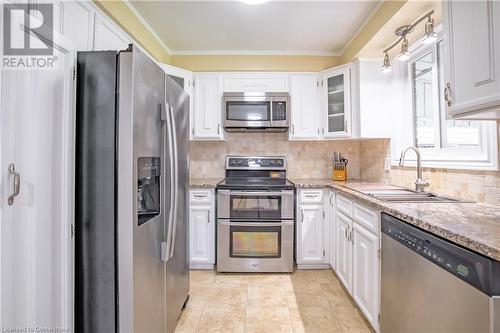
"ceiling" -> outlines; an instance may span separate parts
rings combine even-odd
[[[172,55],[211,54],[272,54],[329,55],[339,55],[382,2],[376,0],[324,1],[272,1],[259,5],[250,5],[237,1],[134,1],[128,0],[131,7],[139,14]]]

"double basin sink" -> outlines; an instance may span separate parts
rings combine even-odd
[[[364,189],[356,188],[348,187],[361,193],[372,197],[379,200],[389,202],[406,202],[410,203],[414,202],[439,203],[454,203],[464,202],[464,201],[457,199],[444,196],[440,196],[429,192],[417,192],[412,190],[401,188],[395,188],[387,189],[389,188],[379,189],[374,188]]]

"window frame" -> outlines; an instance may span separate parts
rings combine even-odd
[[[446,125],[445,121],[450,119],[444,107],[444,101],[439,90],[439,85],[434,85],[433,90],[434,96],[440,96],[433,98],[434,109],[437,110],[434,115],[438,114],[439,118],[435,118],[439,125],[436,144],[437,148],[421,148],[422,165],[426,167],[435,168],[481,170],[498,171],[498,127],[496,121],[479,121],[480,136],[480,147],[446,148],[440,148],[444,133],[442,127]],[[433,62],[433,81],[439,82],[439,76],[436,59],[437,55],[437,44],[442,40],[444,53],[446,53],[446,43],[439,32],[439,38],[432,44],[426,45],[420,40],[411,45],[410,49],[411,55],[409,60],[403,63],[395,59],[394,62],[400,62],[393,65],[394,79],[397,85],[397,90],[402,89],[399,105],[406,111],[398,115],[398,122],[401,126],[395,132],[395,137],[391,145],[392,165],[399,165],[400,154],[405,147],[416,144],[416,116],[413,108],[414,106],[412,64],[431,51]],[[405,161],[405,165],[416,166],[416,154],[409,154]],[[443,53],[443,66],[446,66],[446,57]],[[437,27],[438,33],[442,27]]]

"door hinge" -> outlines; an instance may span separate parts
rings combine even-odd
[[[381,253],[381,249],[380,248],[377,252],[377,255],[380,260],[382,255]]]
[[[325,211],[321,212],[323,213],[323,219],[325,219]]]
[[[380,319],[381,317],[379,313],[378,317],[378,321],[380,324]]]
[[[77,66],[73,67],[72,74],[72,79],[75,80],[76,78],[76,67]]]
[[[326,252],[323,248],[323,257],[327,256],[326,255]]]
[[[193,126],[192,130],[192,134],[194,137],[195,133],[195,129]]]
[[[71,224],[70,229],[70,233],[71,239],[73,239],[75,235],[75,229],[73,224]]]

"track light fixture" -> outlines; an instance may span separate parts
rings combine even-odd
[[[405,25],[400,27],[395,31],[395,35],[399,37],[396,41],[384,50],[383,49],[384,56],[382,70],[384,72],[389,72],[391,68],[390,59],[388,53],[389,51],[401,43],[401,52],[397,55],[398,60],[402,61],[406,61],[410,58],[409,45],[407,35],[411,33],[417,25],[427,19],[425,26],[425,34],[422,41],[425,44],[431,44],[437,40],[438,36],[434,31],[434,19],[431,17],[434,13],[434,9],[423,16],[411,25]]]

